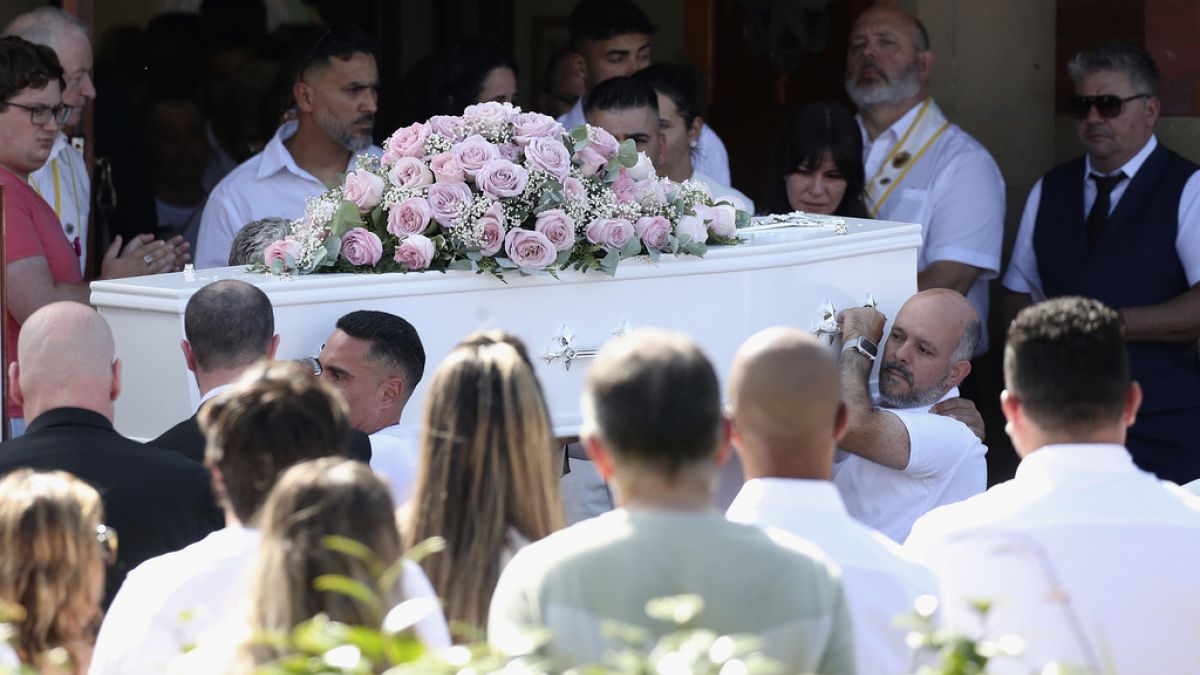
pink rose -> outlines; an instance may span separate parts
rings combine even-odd
[[[648,249],[666,250],[669,246],[669,238],[671,231],[671,225],[668,219],[662,216],[650,216],[639,218],[635,224],[635,231],[637,235]]]
[[[509,258],[521,268],[532,270],[541,270],[553,263],[558,257],[554,246],[542,233],[514,227],[505,237],[504,246]]]
[[[587,239],[594,244],[619,248],[623,247],[635,234],[635,227],[628,221],[623,219],[601,218],[590,222],[586,229]]]
[[[264,263],[270,268],[276,260],[283,262],[285,272],[289,269],[288,256],[292,261],[292,265],[296,264],[301,253],[301,244],[290,236],[282,240],[278,240],[268,245],[264,250]]]
[[[500,157],[499,152],[495,145],[487,141],[481,136],[477,134],[473,134],[461,143],[454,147],[451,151],[456,162],[463,170],[468,177],[474,178],[487,162]]]
[[[534,138],[543,138],[560,139],[565,133],[562,125],[554,118],[540,113],[530,112],[516,115],[512,121],[514,125],[514,141],[522,147],[526,147]]]
[[[676,228],[676,236],[682,240],[685,236],[690,238],[692,242],[704,243],[707,241],[708,233],[707,228],[703,220],[699,217],[695,215],[685,215],[680,220]]]
[[[532,170],[539,170],[561,179],[567,176],[571,165],[569,152],[562,142],[554,138],[536,137],[529,141],[525,149],[525,156],[528,167]]]
[[[485,164],[476,175],[476,185],[483,192],[496,198],[513,197],[520,195],[526,186],[529,174],[524,168],[506,159],[493,159]]]
[[[389,208],[387,227],[388,232],[400,238],[413,234],[419,234],[425,231],[432,216],[429,202],[423,197],[411,197]]]
[[[586,198],[586,190],[582,182],[576,178],[572,177],[567,177],[562,181],[563,187],[564,199],[569,202],[575,202],[580,201]]]
[[[590,145],[576,153],[573,159],[579,167],[584,178],[591,178],[605,166],[609,161]]]
[[[504,240],[505,231],[503,206],[498,202],[494,202],[484,213],[477,223],[481,230],[481,253],[487,256],[493,256],[499,252]]]
[[[566,212],[560,209],[550,209],[537,214],[535,223],[534,230],[543,234],[554,246],[557,251],[563,251],[571,249],[575,244],[575,222]]]
[[[607,160],[610,160],[618,154],[620,144],[613,135],[606,130],[600,127],[591,127],[593,134],[588,147],[594,149]]]
[[[635,197],[635,183],[626,170],[622,167],[619,172],[617,178],[611,186],[615,196],[617,203],[625,203],[634,201]]]
[[[422,160],[412,157],[401,157],[393,165],[389,171],[389,177],[393,185],[402,189],[412,189],[432,184],[434,181],[434,177],[428,166]]]
[[[473,198],[472,192],[466,183],[437,183],[429,188],[428,201],[433,219],[443,226],[448,226],[456,218],[461,215],[469,208]]]
[[[422,235],[414,234],[404,238],[397,247],[394,256],[394,261],[404,265],[410,270],[423,270],[429,267],[436,254],[436,248],[432,240]]]
[[[709,229],[714,235],[724,237],[732,237],[736,236],[737,229],[736,222],[736,210],[733,205],[724,203],[719,203],[708,208],[710,216],[708,224]]]
[[[344,198],[356,204],[361,212],[366,212],[378,205],[381,200],[385,186],[384,180],[369,171],[359,169],[351,172],[346,177],[343,186]]]
[[[364,265],[375,266],[382,257],[382,243],[379,237],[375,234],[362,227],[356,227],[348,231],[342,238],[342,254],[352,265]]]
[[[508,122],[511,116],[515,114],[516,110],[512,105],[495,101],[488,101],[481,103],[473,104],[466,107],[463,112],[463,117],[468,120],[477,120],[497,124],[503,124]]]
[[[517,162],[521,154],[521,147],[512,143],[504,143],[498,146],[498,150],[500,157],[512,162]]]
[[[641,204],[659,204],[667,202],[662,185],[657,178],[652,176],[642,180],[636,181],[633,187],[633,194],[634,200]]]
[[[451,152],[445,152],[434,155],[430,160],[429,166],[437,182],[465,182],[466,178],[465,172],[457,162]]]
[[[466,129],[462,118],[457,116],[450,116],[440,115],[431,117],[428,121],[428,125],[433,132],[445,138],[453,143],[457,143],[463,140],[466,136]]]
[[[380,161],[382,165],[387,166],[395,162],[402,157],[413,157],[418,158],[424,156],[424,145],[432,130],[426,125],[419,122],[399,129],[390,136],[385,143],[385,151]]]

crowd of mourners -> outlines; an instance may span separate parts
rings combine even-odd
[[[378,630],[393,607],[412,602],[405,631],[432,653],[483,640],[504,655],[529,651],[531,630],[549,629],[539,648],[555,670],[605,662],[632,640],[646,646],[677,627],[646,612],[652,599],[697,595],[702,603],[686,627],[755,637],[755,651],[786,673],[909,673],[923,664],[901,623],[925,595],[938,598],[935,625],[984,639],[1018,635],[992,654],[993,672],[1035,672],[1052,663],[1096,673],[1191,673],[1200,670],[1200,585],[1190,582],[1200,541],[1200,167],[1158,142],[1158,67],[1145,49],[1117,42],[1092,47],[1069,60],[1070,98],[1083,155],[1047,171],[1031,190],[1003,276],[1004,179],[987,149],[947,118],[930,94],[934,52],[922,22],[892,5],[870,6],[854,20],[848,40],[844,87],[851,103],[811,103],[793,112],[773,151],[769,185],[733,188],[725,145],[704,119],[701,77],[687,64],[651,63],[654,25],[631,0],[579,0],[569,15],[570,42],[548,62],[537,109],[571,128],[586,122],[636,144],[664,178],[695,182],[757,214],[803,213],[920,223],[916,292],[891,318],[870,306],[838,312],[836,348],[795,327],[775,327],[746,338],[721,384],[699,336],[642,328],[605,344],[584,377],[579,437],[558,438],[527,346],[509,332],[483,331],[463,337],[443,362],[427,364],[420,329],[394,313],[358,309],[338,319],[315,360],[280,360],[271,299],[244,280],[214,281],[189,297],[180,347],[201,399],[197,411],[146,443],[121,436],[112,424],[123,381],[111,327],[89,304],[88,281],[250,263],[363,153],[376,154],[376,114],[401,126],[484,102],[518,103],[516,62],[497,46],[469,40],[421,60],[402,78],[392,111],[379,111],[377,44],[364,30],[285,24],[268,35],[263,3],[204,0],[199,13],[169,13],[101,40],[95,59],[107,79],[95,84],[88,27],[61,9],[41,8],[15,18],[0,36],[0,183],[5,189],[7,435],[0,447],[0,616],[14,627],[0,664],[71,673],[250,672],[287,655],[296,645],[271,639],[318,615]],[[970,393],[974,357],[1002,349],[1004,430],[1021,460],[1014,478],[987,488],[987,429]],[[92,173],[68,135],[96,94],[96,164]],[[1004,344],[987,345],[988,283],[1001,278]],[[378,591],[369,602],[328,579]],[[419,384],[425,406],[405,410]]]

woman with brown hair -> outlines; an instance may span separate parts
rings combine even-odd
[[[474,334],[464,339],[439,367],[427,393],[422,428],[421,470],[404,525],[409,546],[435,536],[444,537],[445,549],[424,559],[421,564],[443,603],[448,620],[478,627],[485,626],[491,596],[502,568],[519,548],[560,528],[563,520],[559,493],[555,443],[545,402],[532,367],[507,335],[496,333]]]
[[[102,524],[103,504],[96,490],[67,472],[38,472],[22,468],[0,479],[0,600],[22,607],[25,615],[18,624],[16,650],[21,662],[44,672],[86,673],[90,664],[95,632],[101,617],[105,565],[116,559],[116,533]],[[65,650],[69,665],[60,670],[47,653],[57,649]]]

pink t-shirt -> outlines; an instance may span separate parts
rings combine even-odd
[[[33,257],[42,257],[46,259],[55,282],[82,283],[78,255],[64,233],[60,221],[51,207],[27,183],[4,168],[0,166],[0,185],[5,186],[5,210],[7,218],[7,263]],[[11,314],[6,312],[8,338],[4,372],[6,377],[9,364],[16,359],[20,325]],[[10,417],[23,417],[22,408],[10,400],[8,406]]]

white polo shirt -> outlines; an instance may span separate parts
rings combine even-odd
[[[372,452],[369,464],[374,472],[384,477],[391,488],[396,507],[404,506],[412,497],[417,478],[420,454],[419,439],[416,432],[410,429],[404,429],[397,424],[379,430],[369,436]]]
[[[898,542],[903,542],[916,519],[938,506],[959,501],[984,491],[987,474],[985,456],[987,448],[966,425],[950,417],[929,413],[930,406],[907,409],[885,409],[903,421],[909,435],[910,447],[909,463],[904,470],[893,469],[839,449],[835,462],[833,479],[851,516]],[[958,388],[952,388],[941,400],[958,397]]]
[[[1200,499],[1136,467],[1124,446],[1103,444],[1047,445],[1022,459],[1014,478],[964,502],[938,509],[918,521],[904,547],[912,557],[927,564],[940,582],[942,617],[949,629],[980,635],[977,617],[966,606],[969,599],[992,601],[983,638],[1015,634],[1027,641],[1021,658],[989,661],[989,672],[1038,672],[1048,661],[1093,668],[1093,672],[1174,674],[1195,673],[1200,665],[1200,584],[1196,580],[1196,561],[1200,559]]]
[[[197,269],[226,266],[234,239],[243,226],[253,221],[269,217],[278,217],[293,220],[303,216],[307,199],[325,193],[329,188],[307,171],[298,166],[284,144],[298,129],[298,122],[290,121],[281,126],[263,151],[244,162],[223,178],[209,195],[200,223],[194,260]],[[381,157],[382,149],[371,145],[364,153]],[[352,154],[347,166],[347,173],[356,167],[356,155]]]
[[[899,186],[884,203],[877,218],[922,225],[922,245],[918,254],[917,271],[921,272],[935,261],[951,261],[973,266],[982,270],[966,296],[986,325],[988,315],[988,282],[999,274],[1004,229],[1005,184],[997,165],[986,148],[956,125],[951,124],[913,165]],[[921,106],[914,107],[871,142],[860,120],[863,137],[865,170],[867,178],[874,176],[890,152],[913,123]],[[986,330],[976,350],[977,355],[988,350]]]
[[[894,624],[895,618],[913,613],[916,598],[937,592],[931,572],[904,557],[898,544],[850,517],[836,488],[829,481],[774,478],[760,478],[747,481],[727,511],[727,518],[732,521],[786,530],[817,546],[841,568],[843,585],[854,628],[854,644],[858,671],[862,673],[905,673],[911,667],[912,651],[905,641],[907,629]]]

